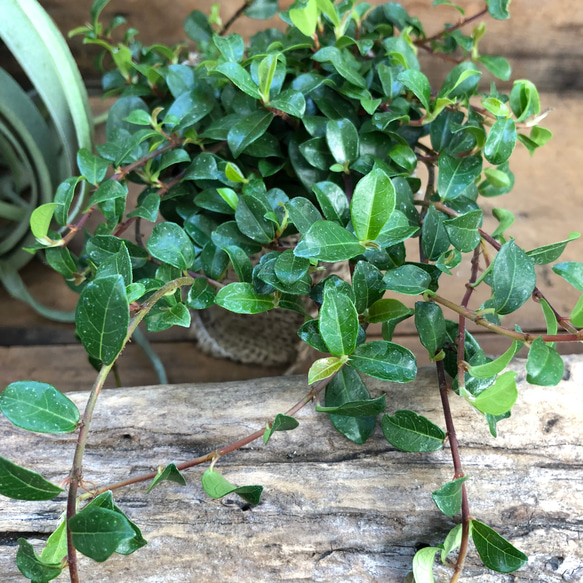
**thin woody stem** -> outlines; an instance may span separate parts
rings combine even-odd
[[[458,335],[457,339],[458,345],[457,357],[458,369],[458,385],[460,388],[465,387],[465,371],[464,367],[465,355],[465,346],[466,318],[460,313],[458,321]],[[472,294],[475,289],[473,285],[476,281],[478,276],[480,248],[478,245],[474,251],[471,263],[472,267],[470,279],[466,285],[466,291],[462,300],[461,305],[463,308],[467,308]]]
[[[492,323],[487,320],[475,312],[470,310],[436,294],[431,293],[428,297],[429,300],[440,304],[463,316],[465,318],[491,331],[518,341],[527,343],[531,343],[539,337],[545,342],[574,342],[583,340],[583,330],[579,330],[577,333],[569,334],[559,334],[555,335],[517,332]]]
[[[112,363],[102,365],[91,391],[81,422],[72,467],[70,473],[70,483],[68,495],[66,517],[68,522],[77,512],[77,491],[83,476],[82,463],[92,417],[98,397],[113,366],[119,357],[119,353]],[[189,277],[184,277],[169,282],[158,290],[144,303],[130,322],[126,336],[124,340],[120,354],[141,321],[154,305],[165,295],[182,286],[191,284],[194,280]],[[72,583],[79,583],[79,579],[75,546],[73,544],[71,531],[67,528],[67,552],[70,578]]]
[[[232,443],[210,453],[177,465],[178,470],[185,470],[204,463],[210,462],[219,457],[237,450],[262,437],[265,431],[264,427]],[[158,474],[156,471],[151,473],[143,474],[90,491],[78,498],[81,500],[98,495],[106,491],[118,489],[131,485],[154,479]],[[284,415],[293,416],[314,399],[329,383],[337,373],[328,378],[323,380],[287,411]]]
[[[447,27],[430,37],[423,39],[416,40],[414,44],[421,47],[434,41],[439,39],[445,35],[459,29],[477,19],[483,16],[488,13],[488,8],[487,6],[479,12],[470,17],[461,20],[455,25],[451,27]]]
[[[442,360],[436,362],[440,394],[451,452],[454,469],[454,480],[465,476],[464,474],[459,453],[459,446],[456,433],[448,397],[449,387],[446,380],[444,364]],[[462,484],[462,536],[459,554],[450,583],[457,582],[462,571],[468,546],[469,538],[469,528],[471,520],[468,501],[465,484]]]

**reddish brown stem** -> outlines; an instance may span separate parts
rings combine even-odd
[[[265,431],[265,427],[220,449],[181,464],[177,464],[178,470],[184,470],[213,460],[228,453],[235,451],[262,437]],[[108,490],[114,490],[138,483],[151,480],[157,476],[157,472],[146,473],[106,486],[88,492],[89,495],[96,496]],[[284,415],[293,416],[316,397],[329,383],[333,379],[335,375],[332,376],[322,381],[286,412]],[[88,497],[85,494],[83,498]]]
[[[488,8],[487,6],[479,12],[470,17],[462,19],[454,26],[444,28],[442,31],[424,39],[420,39],[415,41],[416,45],[421,47],[441,38],[446,34],[453,32],[474,21],[488,13]]]
[[[435,362],[437,371],[440,394],[452,459],[454,467],[454,479],[464,477],[459,451],[459,446],[448,397],[449,387],[447,383],[443,360]],[[462,538],[458,557],[453,575],[450,582],[457,581],[462,570],[468,548],[470,517],[468,500],[465,485],[464,483],[462,486]]]

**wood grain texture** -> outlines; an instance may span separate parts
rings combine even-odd
[[[484,17],[489,33],[481,43],[482,54],[500,54],[509,58],[514,69],[514,78],[528,78],[535,82],[541,90],[558,89],[562,91],[583,89],[583,47],[580,42],[583,25],[583,4],[578,0],[513,0],[510,9],[512,18],[508,21],[496,21]],[[161,43],[172,44],[184,41],[183,21],[194,8],[208,14],[215,0],[199,0],[194,4],[188,0],[175,0],[171,2],[160,2],[156,0],[114,0],[104,9],[105,22],[115,15],[125,15],[130,25],[142,32],[140,37],[145,44]],[[53,18],[64,34],[88,20],[92,0],[40,0],[42,4]],[[432,7],[432,0],[402,0],[401,4],[413,15],[419,17],[429,35],[441,30],[445,22],[457,23],[459,14],[447,6]],[[95,47],[82,44],[80,36],[69,41],[84,76],[88,79],[98,79],[94,65]],[[266,22],[243,17],[231,29],[247,38],[267,26],[283,26],[278,17]],[[448,65],[436,57],[426,60],[433,80],[442,79]],[[225,22],[241,5],[242,1],[228,0],[220,3],[222,17]],[[459,0],[469,16],[479,12],[484,4],[482,0]],[[292,0],[282,0],[279,7],[286,8],[291,4]],[[373,5],[381,4],[381,0],[370,0]]]
[[[115,492],[116,503],[141,527],[150,544],[128,558],[116,557],[102,564],[81,560],[82,582],[123,583],[310,581],[327,582],[403,582],[416,548],[441,542],[456,521],[440,514],[433,505],[429,493],[453,477],[449,449],[429,454],[404,454],[387,445],[378,427],[364,447],[353,444],[334,431],[327,418],[308,407],[299,413],[300,427],[292,432],[275,434],[267,448],[257,442],[219,460],[215,467],[236,485],[257,483],[266,486],[260,505],[250,509],[234,495],[220,501],[208,499],[200,485],[201,467],[187,472],[188,487],[165,483],[146,496],[144,484]],[[489,524],[529,555],[529,565],[514,575],[490,574],[480,564],[472,549],[463,580],[476,583],[580,581],[583,576],[583,440],[581,386],[583,379],[583,358],[568,357],[565,380],[553,389],[526,385],[522,361],[515,362],[521,394],[510,419],[499,423],[500,437],[493,439],[482,421],[459,398],[451,397],[468,483],[472,516]],[[185,461],[211,451],[264,426],[266,419],[286,409],[307,392],[305,376],[230,383],[152,387],[106,391],[99,399],[85,458],[85,480],[97,486],[152,470],[160,464]],[[22,582],[14,564],[15,540],[22,535],[39,543],[54,528],[65,504],[63,497],[41,504],[0,499],[0,572],[4,583]],[[75,436],[39,436],[15,429],[3,418],[0,422],[2,454],[58,483],[65,478]],[[416,381],[405,386],[370,380],[373,396],[386,392],[389,412],[408,407],[443,425],[434,369],[422,369]],[[77,392],[71,398],[81,406],[88,396]],[[439,582],[444,580],[446,569],[439,567]]]

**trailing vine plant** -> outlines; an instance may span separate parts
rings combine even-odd
[[[499,225],[491,235],[483,230],[480,200],[509,193],[515,180],[508,163],[518,139],[531,153],[550,139],[550,132],[537,124],[542,118],[537,90],[529,80],[515,81],[509,94],[477,89],[484,72],[506,82],[512,73],[505,58],[480,54],[479,43],[486,29],[481,17],[508,18],[508,0],[487,0],[482,11],[470,16],[448,0],[434,0],[459,11],[457,23],[428,38],[420,22],[394,2],[375,7],[350,0],[305,0],[278,14],[288,28],[259,31],[247,46],[214,9],[210,18],[197,10],[188,16],[184,30],[196,43],[196,54],[188,54],[184,46],[141,45],[132,28],[115,40],[122,17],[105,27],[99,17],[108,0],[95,0],[89,24],[73,31],[103,48],[101,64],[115,64],[103,77],[105,94],[119,96],[108,115],[105,144],[78,152],[79,174],[61,183],[53,200],[32,213],[31,229],[46,260],[80,294],[76,312],[76,331],[98,373],[83,416],[67,397],[44,382],[13,382],[0,394],[0,409],[15,426],[39,433],[79,432],[70,475],[66,516],[38,556],[29,542],[20,538],[16,561],[22,573],[36,583],[50,581],[68,567],[71,582],[78,583],[77,552],[102,562],[114,553],[129,554],[147,544],[140,531],[113,502],[113,490],[150,480],[150,489],[165,479],[186,484],[181,471],[210,462],[201,479],[204,490],[215,499],[234,492],[253,504],[260,502],[261,485],[233,485],[213,467],[219,457],[261,438],[267,444],[273,432],[297,428],[296,412],[313,402],[349,440],[364,444],[380,416],[385,439],[399,451],[436,451],[448,441],[454,463],[453,478],[431,495],[440,512],[461,518],[440,547],[419,550],[412,567],[416,583],[430,582],[436,552],[452,568],[451,583],[460,580],[470,538],[487,568],[508,573],[525,566],[528,557],[471,513],[450,399],[463,399],[483,418],[493,436],[517,399],[516,373],[504,370],[522,345],[529,347],[526,369],[529,383],[552,387],[563,377],[563,364],[555,343],[583,341],[583,295],[569,316],[560,315],[537,288],[535,266],[555,262],[576,232],[561,242],[526,250],[506,232],[514,220],[509,210],[493,209]],[[191,312],[214,304],[236,313],[253,314],[277,308],[305,315],[299,338],[324,355],[310,366],[307,396],[253,433],[210,454],[147,474],[77,493],[83,482],[83,454],[96,402],[109,372],[142,321],[150,332],[190,324]],[[411,317],[437,371],[446,431],[411,410],[385,414],[385,395],[372,399],[360,375],[403,384],[415,379],[417,368],[413,353],[391,340],[397,324]],[[63,490],[33,471],[0,457],[0,494],[20,500],[51,500]],[[549,333],[536,335],[501,322],[531,298],[540,305]],[[493,361],[466,328],[467,320],[509,339],[509,350]],[[440,279],[449,277],[466,255],[471,262],[471,276],[460,299],[441,296]],[[432,89],[418,62],[419,50],[453,64],[441,87]],[[266,19],[278,13],[277,0],[249,1],[236,13]],[[583,262],[554,264],[553,271],[583,292]],[[92,190],[79,219],[67,225],[68,212],[80,183]],[[314,285],[313,277],[326,263],[348,262],[350,280],[333,275]],[[144,186],[135,209],[125,210],[129,182]],[[492,297],[478,307],[469,307],[476,286],[489,287]],[[367,341],[367,326],[382,322],[383,340]],[[412,310],[387,291],[419,298]],[[86,235],[80,257],[69,251],[69,242]],[[84,230],[89,215],[104,217],[92,234]],[[143,222],[156,224],[148,238],[142,234]],[[231,267],[239,281],[221,283]],[[425,166],[427,179],[422,183],[415,172]],[[137,244],[123,237],[134,229]]]

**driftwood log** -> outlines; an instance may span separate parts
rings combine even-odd
[[[441,542],[457,521],[440,514],[431,502],[431,492],[453,477],[449,448],[430,454],[408,454],[395,451],[384,439],[379,427],[364,446],[356,446],[336,432],[324,414],[317,414],[310,405],[299,413],[300,427],[292,432],[276,433],[266,448],[259,441],[219,460],[216,467],[235,485],[262,484],[265,488],[260,505],[250,508],[234,495],[220,501],[209,499],[200,486],[201,467],[187,472],[187,488],[166,481],[147,495],[143,484],[115,491],[116,502],[141,528],[149,544],[129,557],[115,556],[102,565],[81,557],[81,580],[86,583],[132,583],[312,581],[323,582],[404,582],[416,549]],[[466,472],[472,515],[495,528],[531,557],[527,566],[513,575],[492,574],[483,567],[472,548],[463,580],[475,583],[583,581],[583,358],[567,357],[564,381],[552,388],[529,386],[524,379],[524,362],[515,362],[521,393],[511,418],[500,423],[498,439],[491,438],[485,423],[454,394],[451,399]],[[235,440],[263,426],[267,418],[287,409],[307,392],[306,377],[286,377],[217,384],[181,385],[105,391],[100,397],[85,457],[85,481],[102,485],[155,469],[159,464],[186,461]],[[36,503],[0,499],[0,580],[4,583],[24,581],[14,563],[18,536],[40,543],[54,529],[65,504],[62,495],[54,501]],[[4,419],[0,421],[1,454],[57,483],[66,476],[73,454],[74,436],[42,436],[15,429]],[[370,381],[372,396],[387,392],[388,412],[408,407],[444,426],[434,371],[422,368],[415,382],[403,385]],[[69,396],[82,407],[88,394],[75,392]],[[447,569],[438,567],[437,581],[447,581]]]

